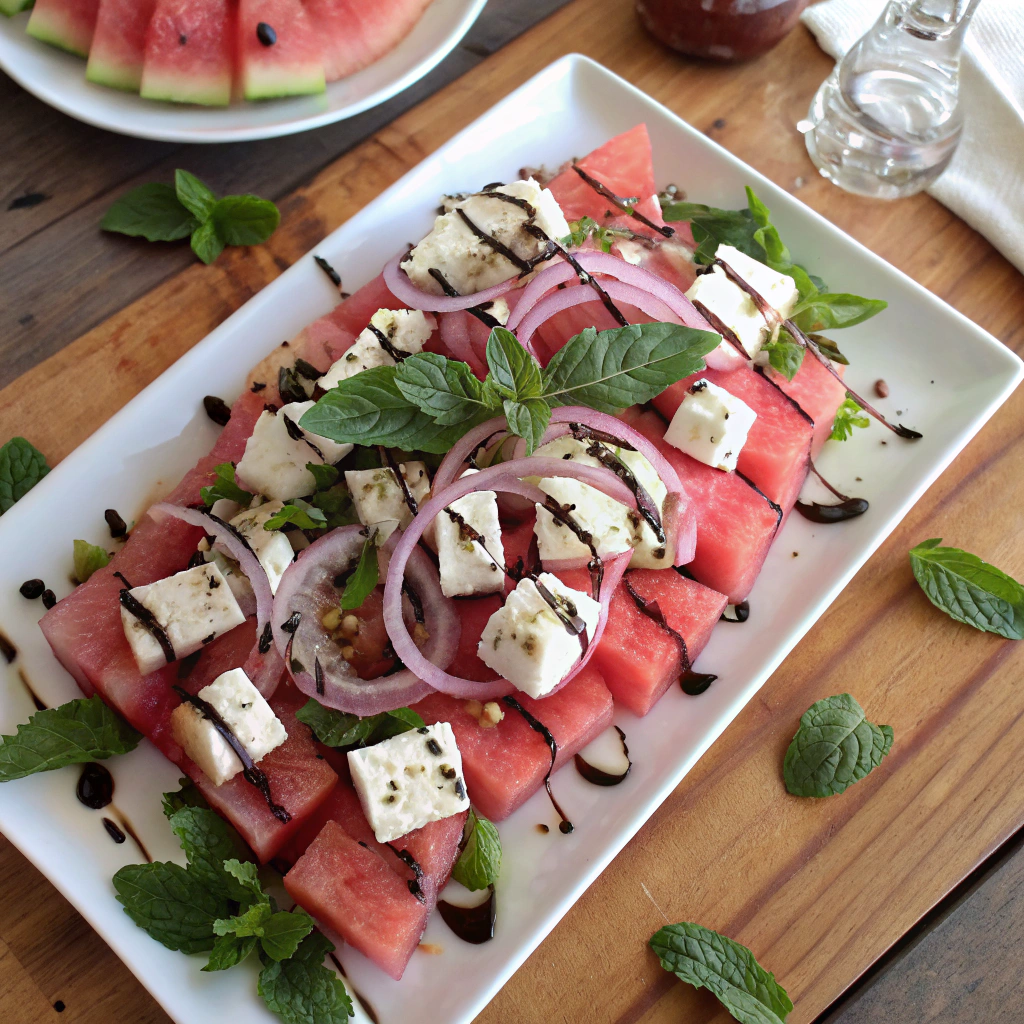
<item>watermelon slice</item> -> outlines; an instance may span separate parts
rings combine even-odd
[[[845,399],[846,388],[815,358],[807,354],[802,363],[800,369],[791,381],[787,381],[783,376],[773,373],[770,378],[777,387],[798,404],[814,423],[814,430],[812,446],[812,458],[816,457],[830,436],[836,411]],[[833,364],[841,376],[846,368],[840,364]]]
[[[421,17],[430,0],[343,0],[303,0],[323,48],[323,59],[327,80],[332,81],[351,75],[379,59],[396,46],[411,30]]]
[[[26,31],[37,39],[83,57],[88,56],[97,19],[99,0],[36,0]]]
[[[321,93],[325,90],[324,70],[321,58],[322,41],[300,0],[240,0],[237,20],[238,72],[241,90],[245,99],[256,100],[285,96]]]
[[[130,92],[138,92],[141,86],[146,34],[157,0],[101,0],[85,76],[89,81]]]
[[[664,441],[665,422],[657,413],[628,410],[622,417],[656,444],[676,470],[691,500],[697,519],[697,540],[695,556],[687,567],[695,576],[709,587],[726,595],[731,603],[737,603],[747,598],[782,521],[782,510],[740,474],[724,472],[699,462]]]
[[[220,786],[214,786],[188,758],[182,756],[178,763],[195,782],[211,806],[232,823],[263,863],[269,861],[325,799],[338,782],[337,775],[326,760],[318,756],[319,751],[309,729],[295,718],[295,712],[306,703],[306,697],[293,690],[282,686],[270,701],[271,707],[286,729],[288,737],[283,744],[265,756],[258,764],[267,776],[272,798],[289,812],[291,820],[286,823],[279,821],[271,812],[262,793],[240,774]]]
[[[146,33],[145,53],[140,93],[145,98],[213,106],[226,106],[231,98],[235,53],[234,10],[230,0],[158,0]]]
[[[630,570],[624,579],[645,602],[657,602],[669,626],[684,638],[688,662],[684,660],[679,643],[655,621],[639,610],[625,583],[621,581],[612,598],[606,630],[593,656],[593,664],[601,673],[615,701],[639,716],[645,716],[668,689],[692,663],[706,644],[727,603],[726,596],[670,570]]]
[[[19,12],[26,10],[33,6],[33,0],[0,0],[0,13],[8,17],[12,17]]]
[[[168,717],[178,701],[170,687],[176,677],[177,666],[171,666],[142,678],[123,633],[118,596],[123,583],[112,574],[117,570],[136,586],[151,582],[181,570],[194,552],[203,531],[175,520],[158,524],[147,515],[136,526],[126,544],[106,568],[100,570],[42,617],[41,627],[56,656],[88,695],[95,691],[174,761],[182,754],[169,732]],[[212,468],[221,462],[240,460],[246,442],[263,407],[262,397],[247,391],[234,403],[231,418],[210,454],[202,458],[167,499],[182,506],[200,500],[200,486],[213,482]]]
[[[648,202],[640,208],[649,217],[653,214],[660,220],[660,209],[657,205],[650,138],[645,124],[640,124],[617,136],[577,162],[581,168],[621,197],[636,197],[645,202],[655,197],[653,206]],[[609,217],[609,203],[569,167],[556,176],[547,185],[560,205],[567,220],[572,222],[587,215],[601,224],[613,219],[621,212],[613,208]]]
[[[403,879],[373,850],[351,837],[337,821],[329,821],[284,878],[285,887],[295,901],[323,924],[337,933],[396,980],[400,979],[422,935],[428,911],[412,894]]]
[[[462,755],[468,793],[473,803],[488,818],[498,822],[507,817],[541,787],[551,761],[548,745],[515,710],[506,707],[503,720],[493,727],[484,728],[467,708],[467,701],[436,692],[417,703],[414,708],[428,724],[444,721],[451,723]],[[516,699],[551,731],[558,745],[556,770],[610,725],[613,709],[611,695],[600,673],[590,665],[554,695],[537,700],[517,692]]]
[[[756,412],[757,416],[739,458],[737,469],[786,512],[792,509],[809,469],[814,425],[809,416],[792,400],[762,374],[743,364],[733,370],[723,371],[707,369],[671,386],[654,400],[654,405],[666,419],[671,419],[690,386],[699,378],[706,378],[742,400]]]

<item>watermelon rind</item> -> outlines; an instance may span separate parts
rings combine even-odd
[[[324,93],[326,88],[326,78],[322,68],[311,69],[306,73],[296,74],[294,69],[267,70],[263,69],[257,74],[247,75],[244,84],[243,95],[246,100],[254,101],[292,96],[317,94]]]
[[[38,40],[81,57],[88,57],[91,40],[91,32],[87,34],[78,31],[56,11],[35,7],[26,27],[26,33]]]
[[[207,80],[197,77],[186,80],[177,74],[165,76],[146,70],[140,90],[142,98],[180,103],[189,103],[206,106],[227,106],[230,101],[230,88],[225,88],[223,79],[219,76]]]
[[[128,92],[135,93],[139,92],[141,84],[141,67],[128,67],[124,65],[110,63],[97,59],[94,55],[90,55],[86,70],[86,79],[93,83]]]
[[[34,0],[0,0],[0,13],[8,17],[12,17],[17,14],[32,7]]]

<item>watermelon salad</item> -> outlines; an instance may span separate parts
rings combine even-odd
[[[327,83],[345,78],[379,60],[411,33],[430,0],[237,0],[33,0],[0,0],[0,12],[10,17],[31,7],[26,31],[36,39],[87,59],[86,78],[91,82],[138,94],[147,99],[222,107],[235,99],[254,100],[323,93]]]
[[[558,771],[570,762],[602,786],[626,777],[589,764],[586,749],[610,731],[616,708],[644,717],[675,684],[695,697],[716,679],[693,664],[730,606],[735,622],[782,525],[793,509],[823,523],[866,512],[867,504],[833,491],[835,502],[803,502],[799,497],[822,446],[849,433],[871,407],[843,384],[844,356],[819,330],[859,322],[885,304],[829,291],[792,259],[753,192],[746,211],[715,210],[656,189],[647,128],[641,124],[553,174],[524,171],[520,180],[444,196],[432,230],[372,280],[258,364],[231,408],[207,398],[207,409],[224,426],[217,442],[168,496],[140,519],[113,560],[45,614],[40,625],[54,652],[87,696],[97,695],[182,769],[211,808],[233,825],[258,861],[280,870],[287,893],[322,929],[357,949],[393,978],[400,979],[435,907],[458,919],[440,895],[460,857],[480,851],[472,830],[502,822],[544,787],[567,834],[574,809],[557,802]],[[493,879],[492,902],[474,942],[493,934]],[[905,439],[919,434],[885,423]]]

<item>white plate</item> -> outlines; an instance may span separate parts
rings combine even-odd
[[[172,142],[210,143],[272,138],[315,128],[350,117],[386,101],[427,74],[456,46],[480,14],[487,0],[434,0],[408,36],[393,50],[366,69],[337,82],[329,83],[325,94],[211,108],[156,102],[85,81],[85,60],[30,38],[25,32],[29,12],[8,19],[0,15],[0,68],[27,90],[55,108],[83,122],[126,135]]]
[[[627,782],[611,791],[586,784],[570,767],[554,777],[555,792],[577,826],[572,836],[538,833],[536,822],[556,823],[542,791],[500,826],[505,849],[496,938],[484,947],[461,944],[435,916],[425,938],[445,949],[441,957],[416,953],[402,982],[396,984],[348,948],[341,953],[348,974],[385,1024],[463,1024],[473,1018],[693,766],[903,516],[1021,380],[1024,364],[1002,344],[645,95],[586,58],[570,55],[550,66],[437,151],[323,242],[316,250],[334,264],[350,288],[363,282],[406,240],[428,230],[439,194],[512,178],[522,164],[555,166],[643,120],[651,128],[657,181],[678,183],[693,199],[732,208],[744,205],[743,186],[751,183],[770,208],[786,242],[811,271],[851,292],[887,298],[891,308],[871,323],[843,332],[842,348],[852,358],[849,381],[864,390],[884,375],[893,397],[879,404],[925,434],[920,442],[903,442],[874,425],[823,456],[821,463],[835,482],[871,500],[869,514],[840,526],[817,527],[794,515],[775,545],[751,596],[751,619],[743,626],[720,624],[698,665],[720,677],[703,696],[688,699],[675,687],[645,720],[619,710],[616,717],[637,756]],[[199,403],[205,393],[236,396],[251,364],[332,305],[332,288],[311,258],[304,258],[237,312],[111,419],[0,521],[4,584],[0,589],[0,624],[22,651],[0,696],[0,728],[9,731],[32,710],[13,672],[20,665],[50,705],[72,698],[77,692],[34,626],[41,607],[17,596],[19,581],[40,575],[64,595],[73,538],[106,541],[102,510],[111,505],[132,516],[179,478],[212,443],[216,432]],[[201,961],[167,951],[138,931],[116,904],[109,879],[119,865],[137,859],[132,847],[114,847],[100,826],[99,815],[78,805],[73,794],[76,772],[71,769],[0,787],[0,828],[70,900],[180,1024],[217,1024],[225,1015],[257,1023],[272,1019],[256,1000],[254,977],[245,968],[216,976],[200,973]],[[159,809],[158,793],[175,783],[177,771],[146,744],[112,765],[118,788],[116,798],[157,858],[179,856]]]

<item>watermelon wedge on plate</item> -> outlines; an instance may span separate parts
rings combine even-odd
[[[422,15],[431,0],[319,0],[304,0],[304,5],[316,27],[317,37],[323,48],[323,60],[327,81],[333,81],[348,76],[378,60],[405,38]]]
[[[34,38],[83,57],[89,55],[100,0],[36,0],[26,31]],[[19,7],[16,0],[15,5],[16,9],[24,9],[24,4]]]
[[[129,92],[138,92],[141,86],[147,29],[156,6],[156,0],[101,0],[86,71],[87,80]]]
[[[240,91],[246,100],[257,100],[284,96],[322,93],[326,87],[322,57],[322,42],[319,32],[299,0],[240,0],[237,19],[237,48]]]
[[[140,92],[144,98],[192,103],[209,106],[226,106],[231,100],[235,55],[234,10],[229,0],[158,0],[146,34],[145,53]]]

